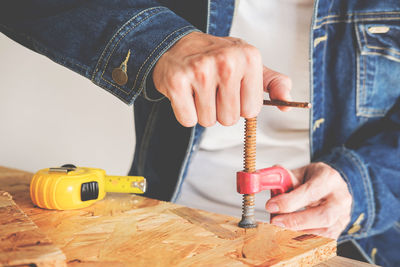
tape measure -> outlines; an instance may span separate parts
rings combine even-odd
[[[108,176],[104,170],[96,168],[81,167],[77,167],[71,164],[67,164],[60,167],[43,169],[34,174],[30,186],[30,195],[34,204],[42,208],[50,209],[63,210],[77,209],[87,207],[95,202],[104,198],[107,192],[131,193],[142,194],[146,191],[146,178],[139,176]]]

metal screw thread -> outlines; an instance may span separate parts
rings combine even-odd
[[[256,138],[257,118],[245,119],[245,125],[244,148],[244,172],[254,172],[256,169]],[[246,228],[253,228],[258,227],[254,217],[255,205],[255,198],[254,194],[243,194],[242,214],[242,218],[239,223],[239,227]]]

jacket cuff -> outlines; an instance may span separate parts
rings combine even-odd
[[[136,98],[143,90],[146,86],[146,82],[151,81],[149,88],[153,92],[144,92],[144,96],[149,100],[156,101],[162,98],[162,95],[157,93],[152,82],[151,76],[151,72],[155,64],[162,54],[181,38],[187,34],[198,30],[188,22],[167,8],[163,7],[154,7],[143,10],[131,18],[116,31],[105,47],[97,63],[92,76],[92,81],[97,85],[105,89],[119,98],[124,102],[128,104],[132,104]]]
[[[324,162],[338,171],[346,182],[348,186],[349,191],[353,198],[352,203],[351,220],[339,238],[339,242],[354,238],[363,238],[367,236],[373,224],[375,215],[375,210],[373,190],[367,167],[361,159],[355,152],[344,147],[340,147],[333,149],[330,153],[312,161]]]

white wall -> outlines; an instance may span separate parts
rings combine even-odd
[[[25,48],[0,33],[0,165],[34,172],[42,168],[60,165],[66,163],[73,163],[79,166],[99,167],[105,169],[110,174],[125,174],[129,169],[133,155],[134,147],[134,131],[132,106],[128,106],[118,99],[79,75],[53,62],[48,59]]]

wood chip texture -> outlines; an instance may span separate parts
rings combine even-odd
[[[324,261],[336,255],[336,242],[330,239],[287,230],[265,223],[260,223],[258,228],[246,230],[238,227],[238,218],[192,209],[169,203],[128,194],[108,194],[105,199],[87,208],[69,211],[44,210],[34,207],[29,197],[29,184],[32,174],[0,167],[0,187],[10,192],[19,206],[64,253],[70,266],[310,266]]]

